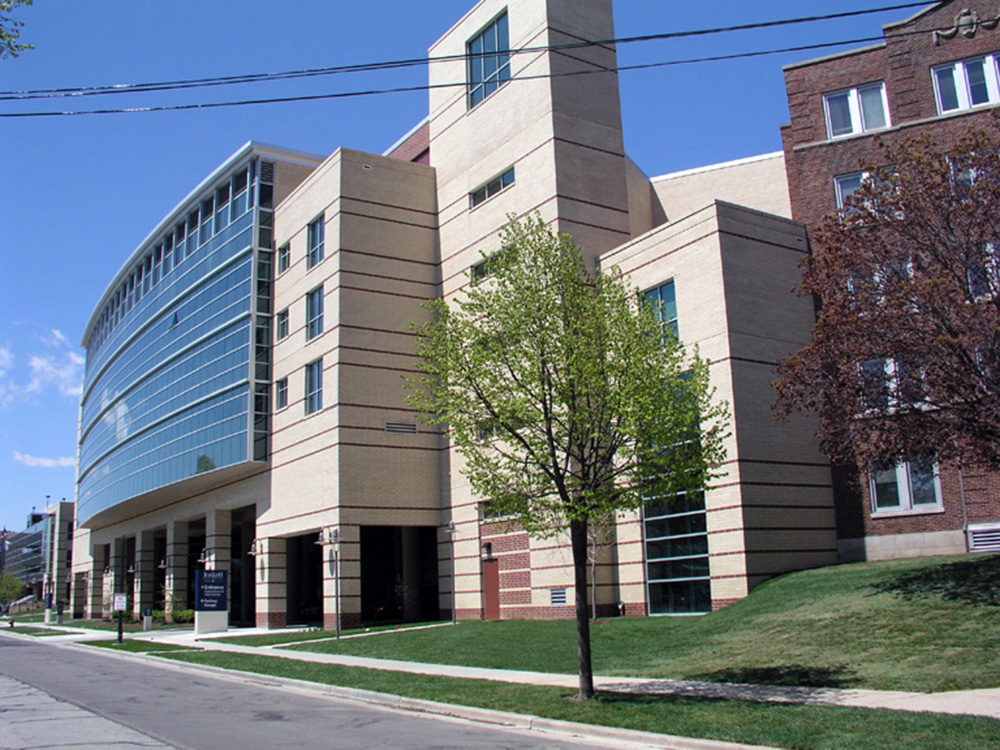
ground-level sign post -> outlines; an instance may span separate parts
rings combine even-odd
[[[122,645],[123,639],[123,618],[124,612],[127,607],[128,594],[122,593],[113,593],[113,611],[118,613],[117,643]]]

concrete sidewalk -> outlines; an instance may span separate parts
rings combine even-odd
[[[832,705],[960,715],[973,715],[1000,719],[1000,688],[940,693],[927,693],[716,683],[675,680],[595,676],[595,685],[600,691],[652,695],[682,695],[692,697],[816,705]],[[128,639],[195,646],[209,650],[272,656],[298,661],[401,672],[513,683],[574,688],[579,684],[576,675],[431,664],[289,650],[280,646],[248,647],[218,640],[222,635],[199,635],[189,630],[167,630],[128,634]],[[104,631],[62,628],[73,631],[73,635],[46,637],[54,642],[106,639],[114,635]],[[240,629],[227,635],[269,635],[299,631],[289,630]],[[392,637],[396,631],[369,634],[380,637]],[[429,627],[451,627],[447,624]]]

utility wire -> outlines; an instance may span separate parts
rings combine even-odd
[[[210,87],[362,72],[368,72],[417,66],[468,59],[466,53],[430,58],[414,58],[379,62],[275,72],[139,83],[131,83],[84,87],[75,87],[11,91],[0,91],[0,101],[8,101],[149,92]],[[517,54],[578,49],[583,47],[604,46],[693,37],[833,20],[917,7],[926,5],[926,0],[922,2],[910,2],[869,9],[751,23],[731,26],[644,35],[605,40],[572,42],[558,45],[530,47],[512,50],[510,54]]]
[[[287,103],[360,97],[398,93],[426,91],[468,86],[464,80],[450,83],[420,85],[319,94],[282,97],[274,97],[233,101],[107,109],[12,113],[0,113],[0,118],[19,118],[131,113],[194,110],[279,103]],[[602,67],[554,74],[520,75],[511,78],[510,82],[582,75],[589,75],[659,68],[681,65],[749,58],[847,45],[856,45],[882,40],[882,36],[836,41],[751,52],[728,54],[614,67]]]

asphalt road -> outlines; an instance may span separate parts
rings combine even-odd
[[[7,696],[0,705],[0,747],[72,748],[84,743],[83,730],[90,720],[99,725],[99,717],[158,741],[149,743],[145,747],[167,746],[187,750],[274,750],[281,748],[354,749],[407,748],[434,750],[491,748],[516,750],[594,748],[598,743],[564,741],[519,730],[504,730],[457,720],[368,707],[284,688],[231,680],[72,649],[0,635],[0,674],[13,679],[0,681],[0,696]],[[23,686],[30,686],[62,703],[48,701],[45,705],[65,710],[53,720],[23,721],[16,726],[20,734],[37,730],[35,741],[14,745],[3,742],[18,714],[17,704],[25,714],[46,698]],[[55,726],[61,721],[65,726],[78,727],[78,743],[58,739]]]

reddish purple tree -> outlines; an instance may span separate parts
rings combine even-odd
[[[813,254],[806,262],[800,292],[818,298],[818,319],[811,343],[780,365],[776,406],[779,416],[802,410],[817,413],[822,447],[831,458],[870,467],[926,455],[1000,469],[1000,137],[992,132],[971,132],[950,148],[942,148],[926,135],[893,146],[882,143],[880,164],[864,165],[859,187],[845,201],[840,213],[828,217],[813,234]]]

